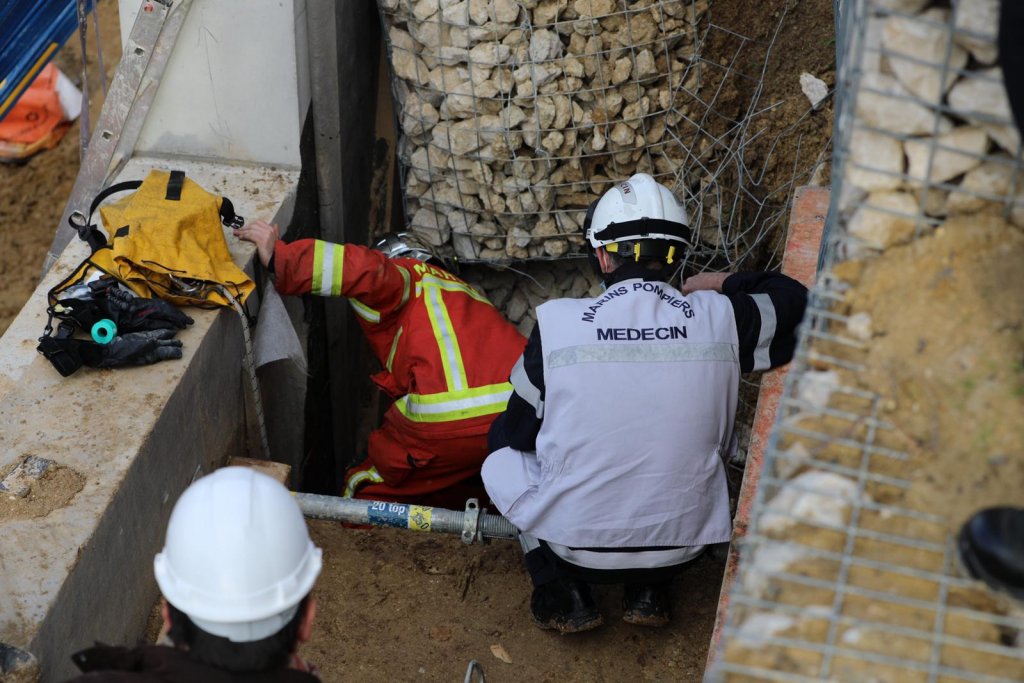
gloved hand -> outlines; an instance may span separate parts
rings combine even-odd
[[[113,288],[107,291],[107,307],[119,332],[133,332],[166,329],[182,329],[194,322],[192,318],[183,313],[170,303],[158,298],[142,298],[121,289]]]
[[[117,336],[108,344],[103,345],[78,341],[81,345],[78,350],[85,365],[97,368],[112,368],[133,365],[146,365],[169,359],[178,359],[182,357],[182,341],[173,338],[176,333],[175,329],[157,329],[129,333]]]

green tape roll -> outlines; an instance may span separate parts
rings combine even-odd
[[[116,337],[117,329],[115,323],[109,319],[101,319],[92,326],[91,331],[91,335],[94,341],[100,344],[108,344]]]

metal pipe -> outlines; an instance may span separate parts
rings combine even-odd
[[[305,517],[345,522],[353,524],[410,529],[416,531],[459,534],[464,543],[482,542],[491,538],[514,540],[518,537],[518,530],[505,518],[499,515],[488,514],[480,509],[476,499],[468,500],[465,512],[412,504],[363,500],[305,493],[293,493]]]

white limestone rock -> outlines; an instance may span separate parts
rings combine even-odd
[[[968,52],[956,44],[949,44],[952,39],[949,26],[950,14],[948,10],[934,7],[923,12],[917,17],[890,16],[884,23],[882,45],[888,52],[887,59],[892,70],[907,89],[926,102],[938,102],[959,75],[960,71],[967,64]],[[945,58],[949,51],[948,64]]]
[[[904,148],[908,161],[909,182],[933,184],[947,181],[972,169],[980,164],[989,144],[989,137],[983,129],[971,126],[962,126],[936,137],[907,139],[904,143]]]
[[[464,261],[476,260],[480,257],[481,245],[472,236],[456,232],[452,232],[452,245],[458,258]]]
[[[991,119],[996,119],[1000,122],[1010,122],[1012,115],[1003,80],[1002,71],[999,67],[973,72],[971,76],[960,79],[951,89],[948,96],[949,106],[960,116],[967,119],[991,122]]]
[[[803,410],[819,411],[827,407],[832,394],[842,386],[838,373],[834,370],[824,371],[809,370],[800,377],[797,384],[796,396],[804,405]]]
[[[962,117],[984,129],[1001,148],[1013,154],[1017,153],[1020,142],[1020,133],[1014,124],[1008,98],[1005,91],[1001,69],[996,67],[973,73],[970,77],[963,78],[954,85],[948,96],[949,105]]]
[[[1000,199],[1007,197],[1014,181],[1013,165],[1011,159],[1004,159],[1003,163],[992,161],[984,163],[965,174],[958,189],[950,192],[947,203],[947,207],[949,215],[976,213],[994,204],[1001,208]]]
[[[846,326],[847,332],[856,339],[863,341],[871,340],[872,334],[871,315],[866,312],[859,312],[847,318]]]
[[[858,93],[856,103],[856,116],[870,126],[891,132],[896,135],[932,135],[938,122],[938,132],[946,132],[953,128],[951,121],[926,107],[908,99],[909,94],[895,78],[881,73],[865,73],[861,81],[861,89]]]
[[[413,216],[409,224],[416,234],[422,236],[430,245],[439,246],[447,243],[451,233],[450,228],[444,215],[425,207],[421,207]]]
[[[799,81],[802,92],[808,99],[814,110],[818,109],[821,103],[825,100],[829,93],[828,85],[819,78],[807,72],[800,73]]]
[[[852,133],[849,148],[849,164],[846,169],[847,180],[855,186],[869,191],[882,190],[895,190],[903,184],[904,160],[903,144],[899,139],[869,130],[857,129]]]
[[[483,25],[490,21],[508,24],[513,23],[518,19],[520,8],[518,3],[514,0],[469,0],[469,16],[476,25]]]
[[[976,60],[984,64],[993,64],[998,56],[998,48],[996,42],[999,17],[999,0],[956,0],[955,5],[955,14],[954,25],[958,32],[955,36],[956,42],[969,51]],[[1003,0],[1009,2],[1016,0]]]
[[[650,49],[642,49],[636,56],[636,63],[634,71],[635,78],[640,81],[644,81],[658,75],[657,65],[654,57]]]
[[[859,498],[857,483],[852,479],[830,472],[810,470],[785,483],[780,490],[767,504],[758,524],[759,530],[766,533],[781,532],[799,523],[817,524],[842,528],[846,524],[851,504]]]
[[[416,21],[422,22],[432,17],[438,12],[439,6],[438,0],[418,0],[412,4],[412,13]]]
[[[533,32],[529,44],[529,57],[534,62],[542,62],[556,59],[562,56],[563,50],[563,46],[557,33],[546,29],[542,29]]]
[[[415,138],[431,130],[440,119],[440,115],[437,109],[430,103],[422,100],[418,94],[414,92],[408,95],[402,108],[402,128],[406,135]]]
[[[901,192],[875,192],[869,194],[864,204],[859,206],[851,218],[847,228],[850,235],[859,239],[867,247],[880,250],[896,244],[904,243],[910,240],[915,230],[919,208],[918,202],[912,195]]]
[[[443,104],[439,113],[446,119],[463,118],[471,117],[478,113],[496,113],[500,110],[501,104],[499,100],[491,100],[499,93],[493,81],[486,80],[484,81],[467,81],[451,89]]]
[[[473,64],[489,66],[493,67],[507,62],[511,56],[512,50],[507,46],[499,43],[491,42],[478,44],[469,50],[469,61]]]

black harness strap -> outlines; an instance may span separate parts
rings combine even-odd
[[[127,181],[109,186],[96,195],[90,206],[89,213],[81,223],[75,220],[76,213],[72,213],[68,220],[71,227],[75,229],[80,238],[88,244],[93,253],[107,245],[107,239],[92,220],[93,215],[100,204],[110,196],[117,193],[136,189],[141,186],[142,180],[137,181]]]
[[[170,172],[165,195],[165,199],[171,201],[180,201],[182,191],[185,178],[185,171],[175,170]]]

